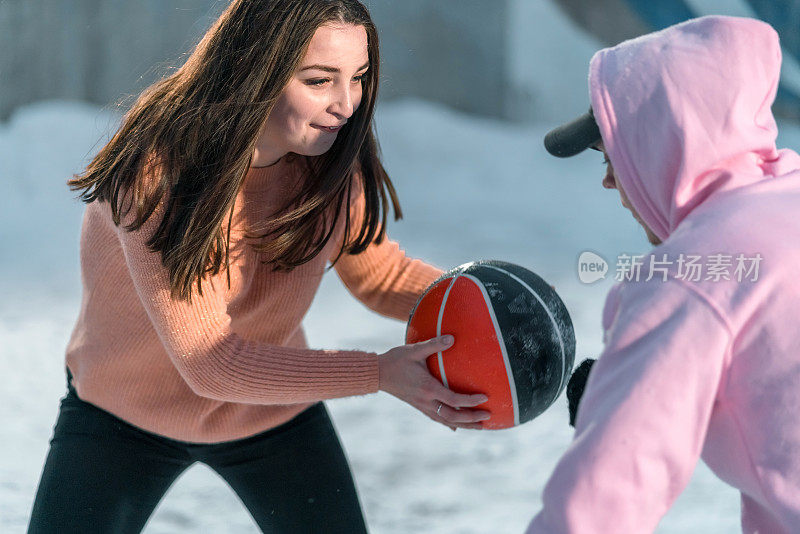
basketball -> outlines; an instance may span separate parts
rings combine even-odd
[[[406,330],[406,343],[415,343],[446,334],[454,335],[455,343],[448,350],[429,356],[426,362],[430,372],[448,388],[459,393],[484,393],[490,398],[478,408],[491,412],[491,418],[481,422],[484,429],[504,429],[527,422],[544,412],[558,397],[566,386],[574,363],[575,339],[572,322],[566,307],[554,289],[539,276],[520,266],[500,261],[479,261],[465,264],[447,272],[428,287],[418,300],[411,313]]]

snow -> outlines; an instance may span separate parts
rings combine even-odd
[[[498,259],[526,266],[554,285],[572,314],[577,340],[577,362],[599,354],[602,348],[600,317],[604,298],[613,280],[618,255],[645,253],[649,248],[642,230],[620,204],[618,193],[602,189],[602,156],[593,152],[562,161],[546,155],[541,138],[551,126],[587,109],[585,68],[597,43],[576,31],[548,2],[516,2],[509,62],[521,102],[531,102],[540,121],[525,125],[477,118],[422,101],[408,100],[380,103],[376,122],[385,162],[400,196],[405,217],[388,231],[410,254],[446,269],[478,259]],[[78,239],[83,206],[64,184],[101,147],[119,119],[115,111],[74,102],[50,101],[19,108],[0,128],[0,178],[4,192],[0,206],[0,240],[4,250],[0,270],[0,370],[5,379],[0,398],[0,533],[24,533],[57,412],[59,398],[65,393],[63,353],[80,305]],[[479,534],[522,531],[539,507],[542,488],[572,436],[564,394],[546,413],[521,427],[500,431],[450,431],[384,393],[327,403],[352,466],[370,529],[374,534]],[[185,473],[170,490],[145,528],[145,533],[259,532],[237,497],[211,470],[198,464]],[[382,352],[403,342],[405,324],[377,316],[351,298],[333,273],[327,274],[305,322],[310,345],[316,348],[357,348]],[[689,486],[658,527],[659,534],[738,531],[739,496],[700,463]],[[605,279],[590,285],[579,282],[577,258],[588,250],[606,259],[611,267]],[[800,127],[783,124],[779,145],[800,148]],[[553,42],[566,43],[563,49],[528,54]]]
[[[602,189],[602,156],[593,152],[562,161],[546,155],[541,139],[550,126],[586,110],[586,64],[599,43],[577,31],[549,1],[513,3],[508,64],[517,96],[540,121],[525,125],[473,117],[419,100],[381,102],[376,120],[385,163],[399,193],[405,217],[388,231],[410,254],[446,269],[478,259],[497,259],[524,265],[555,286],[573,318],[577,342],[577,363],[602,351],[600,315],[618,255],[645,253],[649,248],[642,230],[620,205],[618,193]],[[0,128],[0,241],[4,246],[0,274],[0,372],[5,378],[0,399],[0,533],[24,532],[56,417],[59,398],[65,393],[64,350],[80,306],[78,239],[83,206],[64,185],[105,142],[120,118],[114,110],[75,102],[49,101],[20,108]],[[352,467],[370,529],[374,534],[479,534],[523,531],[540,504],[541,489],[572,436],[564,394],[547,412],[521,427],[499,431],[450,431],[384,393],[328,402]],[[166,494],[144,531],[150,533],[253,533],[259,531],[236,496],[214,472],[199,464],[187,471]],[[348,295],[334,273],[327,274],[304,324],[312,348],[356,348],[382,352],[403,342],[405,324],[377,316]],[[690,484],[660,524],[658,533],[732,532],[739,530],[739,496],[700,463]],[[606,279],[583,285],[578,277],[577,258],[587,250],[609,261]],[[779,145],[800,148],[800,127],[783,124]],[[706,9],[717,0],[691,0]]]
[[[599,321],[604,296],[612,282],[614,257],[623,253],[643,253],[649,248],[642,231],[620,205],[617,193],[601,189],[601,156],[591,152],[566,161],[546,155],[540,139],[551,124],[517,125],[475,118],[424,102],[409,100],[382,104],[376,119],[385,161],[402,200],[406,219],[390,227],[390,235],[412,254],[444,268],[479,259],[499,259],[524,265],[555,285],[572,314],[576,330],[578,360],[599,354],[602,345]],[[0,172],[5,192],[0,220],[5,259],[0,266],[0,345],[0,370],[5,378],[0,403],[0,531],[23,533],[57,412],[58,398],[64,393],[63,352],[79,307],[78,237],[82,206],[63,183],[83,166],[118,120],[113,111],[67,102],[45,102],[19,109],[0,129]],[[328,402],[352,465],[370,527],[376,534],[521,532],[539,506],[543,484],[572,437],[564,395],[543,416],[510,431],[449,431],[392,397],[380,394]],[[149,523],[146,532],[257,532],[256,527],[234,494],[214,473],[201,465],[189,470],[168,493]],[[334,274],[329,272],[304,323],[313,348],[360,348],[381,352],[403,342],[404,324],[376,316],[349,296]],[[691,484],[659,526],[659,533],[724,532],[738,529],[738,496],[700,464]],[[590,249],[613,263],[607,278],[589,286],[579,282],[576,265],[579,254]],[[784,126],[782,140],[794,148],[800,144],[800,128]]]

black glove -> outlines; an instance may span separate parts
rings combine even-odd
[[[572,374],[567,386],[567,394],[569,414],[569,424],[574,427],[578,408],[581,400],[590,371],[596,360],[590,358],[582,361]]]

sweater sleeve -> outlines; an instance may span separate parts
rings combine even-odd
[[[591,373],[578,413],[574,441],[558,463],[543,492],[543,508],[529,526],[527,533],[565,533],[652,532],[689,480],[700,456],[720,380],[729,358],[731,335],[726,320],[707,300],[693,289],[676,280],[629,284],[613,295],[619,302],[605,349]]]
[[[168,272],[161,262],[161,254],[152,252],[146,244],[164,213],[160,207],[138,231],[129,232],[121,225],[115,228],[129,272],[141,302],[178,373],[197,395],[221,401],[257,404],[293,404],[369,393],[378,391],[378,363],[376,354],[356,351],[312,350],[270,345],[245,339],[233,332],[225,298],[226,287],[215,287],[214,279],[204,279],[202,296],[194,289],[191,303],[171,298]],[[106,204],[108,225],[112,225],[109,208]]]
[[[407,320],[416,301],[426,288],[444,272],[420,260],[408,257],[397,243],[386,237],[380,244],[371,243],[363,253],[357,255],[343,254],[334,265],[338,275],[344,284],[354,296],[372,310],[380,314],[400,320]],[[363,220],[364,200],[363,194],[356,194],[351,205],[351,234],[357,232]],[[335,248],[334,258],[340,248]]]

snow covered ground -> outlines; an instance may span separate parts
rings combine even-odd
[[[540,140],[550,124],[521,126],[470,117],[417,100],[381,104],[377,121],[386,164],[399,191],[406,218],[389,229],[408,252],[444,268],[475,259],[494,258],[518,263],[535,271],[556,286],[574,318],[580,360],[601,351],[600,310],[612,278],[590,285],[579,283],[576,260],[581,251],[594,250],[612,263],[620,253],[640,253],[649,249],[642,231],[620,204],[617,193],[601,189],[601,156],[594,153],[563,161],[548,157]],[[82,206],[63,184],[72,173],[79,171],[118,118],[113,112],[78,103],[46,102],[22,108],[0,128],[0,179],[2,184],[0,290],[0,373],[4,378],[0,396],[0,532],[23,533],[56,416],[58,398],[64,393],[63,352],[79,307],[78,235]],[[540,418],[519,428],[496,432],[448,431],[385,393],[328,403],[351,462],[370,527],[375,534],[520,533],[539,506],[543,484],[571,437],[564,396]],[[145,531],[153,533],[214,532],[258,532],[251,519],[225,483],[204,466],[196,466],[179,479],[156,511]],[[381,351],[403,342],[404,324],[376,316],[350,297],[333,273],[328,274],[305,322],[311,346],[321,348],[358,348]],[[732,532],[738,529],[738,496],[700,464],[689,487],[659,526],[658,533]],[[800,147],[800,128],[784,126],[780,146]]]

